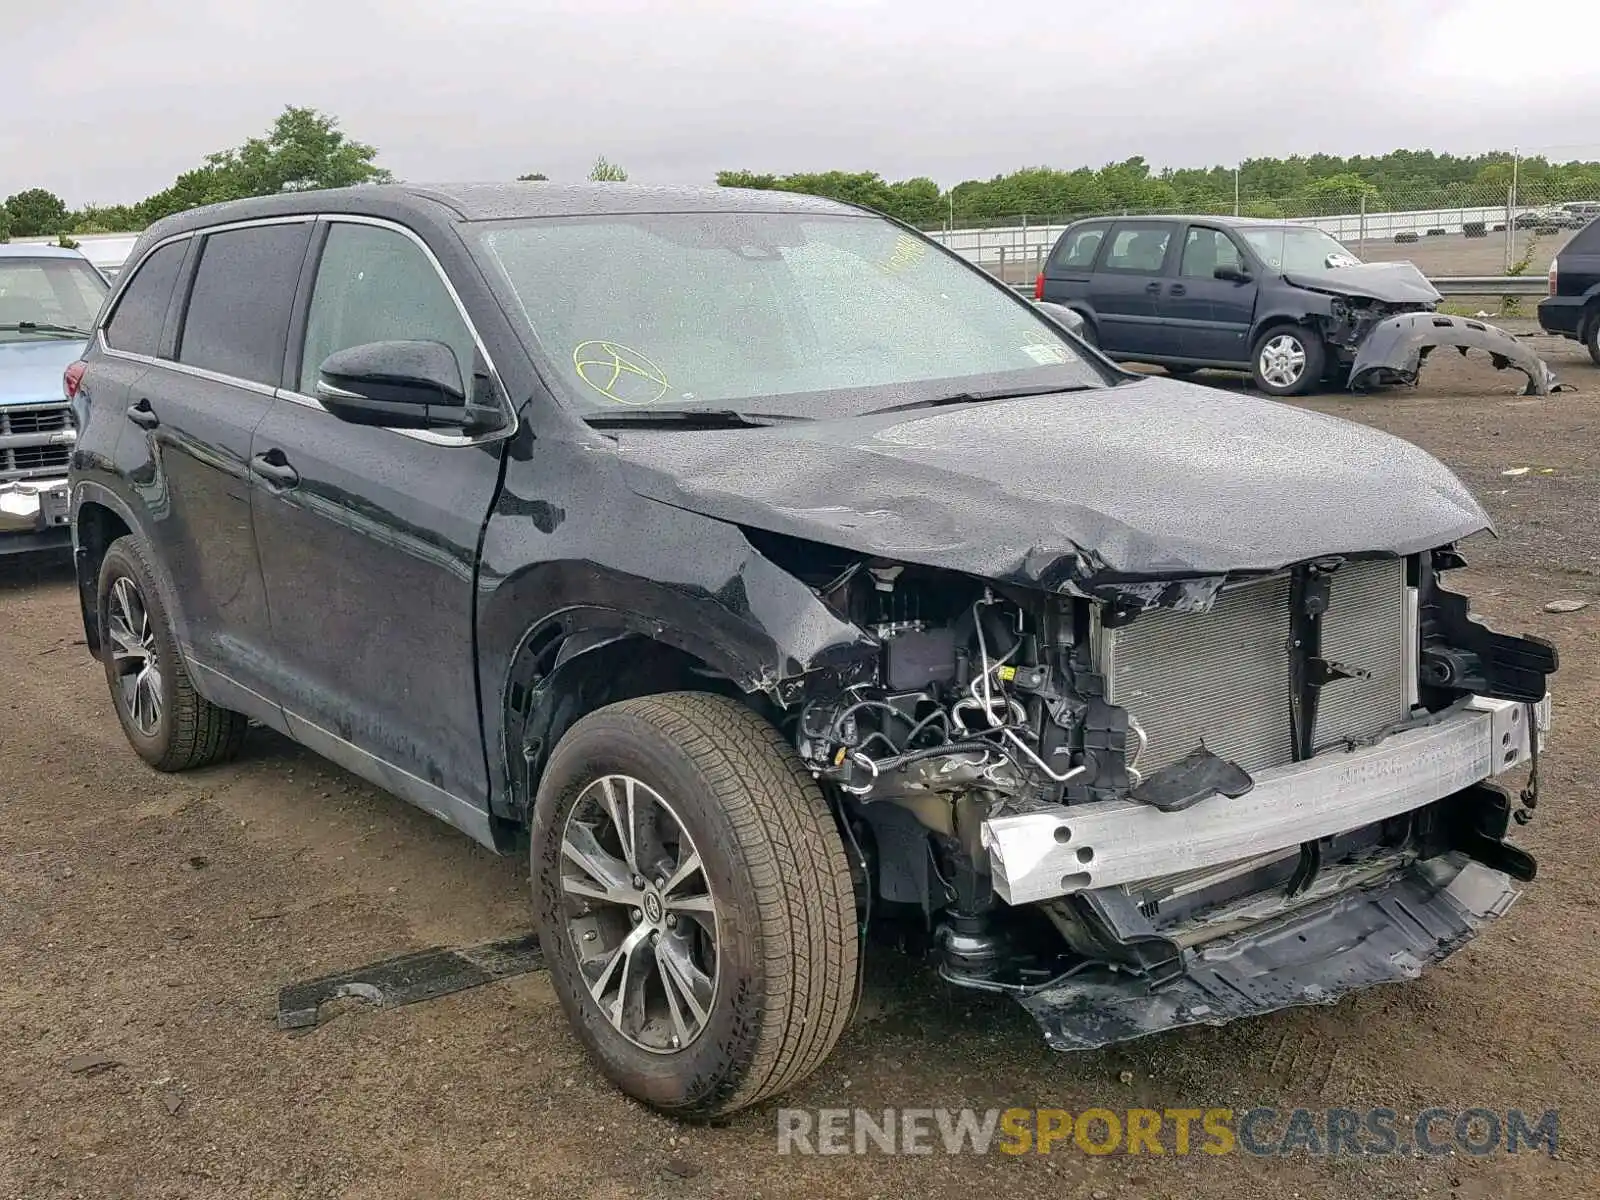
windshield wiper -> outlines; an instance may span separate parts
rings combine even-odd
[[[781,422],[807,421],[812,418],[790,414],[749,413],[731,409],[694,407],[672,408],[641,407],[621,410],[589,413],[584,416],[585,422],[594,428],[651,427],[682,429],[725,429],[770,427]]]
[[[79,327],[45,322],[24,321],[13,323],[0,323],[0,331],[9,332],[35,332],[88,338],[90,331]]]
[[[865,415],[886,414],[912,410],[1009,399],[1092,390],[1098,390],[1094,385],[1076,384],[1058,385],[1038,385],[1022,388],[1009,388],[967,391],[870,410]]]

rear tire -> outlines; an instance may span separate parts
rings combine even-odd
[[[1587,328],[1584,342],[1592,361],[1595,365],[1600,366],[1600,308],[1596,308],[1587,318]]]
[[[237,755],[249,724],[246,717],[212,704],[195,691],[173,633],[165,602],[141,541],[134,535],[124,535],[109,546],[100,569],[97,591],[103,662],[116,713],[130,744],[145,762],[161,772],[184,771],[225,761]]]
[[[1302,325],[1275,325],[1259,335],[1252,350],[1252,378],[1257,390],[1278,397],[1303,394],[1315,387],[1322,378],[1325,362],[1325,348],[1320,335]]]
[[[852,877],[836,822],[819,788],[778,729],[733,699],[681,691],[614,703],[583,718],[557,744],[540,784],[532,818],[531,871],[539,936],[558,998],[581,1040],[609,1079],[634,1098],[675,1116],[703,1118],[727,1114],[773,1096],[819,1068],[851,1019],[857,981],[858,929]]]

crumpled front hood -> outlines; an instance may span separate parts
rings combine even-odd
[[[1454,474],[1420,448],[1368,427],[1261,399],[1159,378],[1106,389],[767,428],[708,432],[627,431],[620,435],[620,454],[629,483],[639,494],[720,519],[897,560],[956,570],[995,580],[1176,603],[1160,586],[1139,588],[1133,582],[1269,570],[1324,554],[1378,552],[1409,555],[1489,527],[1489,518]],[[1187,589],[1185,603],[1208,602],[1214,588]]]
[[[1364,297],[1388,303],[1411,303],[1436,304],[1442,297],[1419,269],[1409,262],[1377,262],[1313,271],[1285,272],[1283,278],[1296,286],[1353,297]]]
[[[0,405],[49,403],[64,401],[63,376],[64,369],[82,355],[87,343],[77,340],[41,339],[32,341],[0,342]]]

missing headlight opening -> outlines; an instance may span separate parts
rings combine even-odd
[[[868,557],[832,558],[810,571],[814,593],[877,644],[875,679],[811,685],[793,729],[801,759],[831,790],[860,857],[877,922],[934,954],[949,981],[1018,995],[1061,1048],[1097,1045],[1156,1029],[1318,1000],[1403,975],[1400,964],[1439,959],[1515,896],[1503,877],[1531,878],[1533,860],[1504,841],[1512,798],[1483,779],[1533,758],[1547,718],[1544,683],[1556,660],[1548,644],[1489,632],[1440,578],[1462,559],[1449,547],[1410,556],[1328,557],[1213,585],[1207,603],[1182,603],[1183,591],[1166,588],[1167,606],[1147,607],[1130,584],[1126,601],[1008,586]],[[1329,954],[1287,974],[1270,931],[1289,921]],[[1424,925],[1400,930],[1379,911],[1392,900],[1424,905]],[[1523,790],[1522,822],[1537,802],[1537,782]],[[1478,762],[1491,739],[1495,762]]]

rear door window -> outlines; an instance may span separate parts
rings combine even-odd
[[[1092,268],[1100,246],[1109,227],[1103,224],[1083,226],[1066,232],[1056,248],[1051,265],[1060,269],[1086,271]]]
[[[1161,274],[1174,229],[1173,225],[1155,222],[1119,222],[1115,227],[1100,269],[1106,271],[1147,274]]]
[[[242,380],[275,387],[280,384],[290,314],[312,227],[308,221],[245,227],[207,235],[189,298],[177,357],[180,363]]]
[[[153,357],[157,354],[168,308],[189,244],[188,238],[165,244],[148,256],[129,281],[105,327],[104,334],[107,344],[117,350]]]

